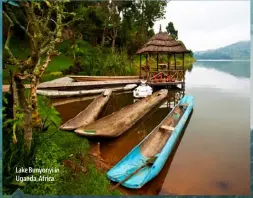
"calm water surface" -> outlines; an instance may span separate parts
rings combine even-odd
[[[250,63],[244,61],[240,62],[218,61],[199,61],[194,64],[192,69],[186,73],[186,88],[185,93],[194,96],[195,100],[195,105],[194,110],[186,127],[172,155],[159,175],[141,189],[137,190],[131,190],[121,187],[122,192],[127,194],[164,195],[172,194],[185,195],[222,195],[249,194],[250,190],[250,132],[249,128],[250,124],[249,113],[250,89],[249,85]],[[174,104],[184,93],[183,91],[170,91],[169,96],[162,108],[158,106],[137,123],[137,124],[124,134],[118,138],[103,140],[90,140],[92,145],[99,141],[101,144],[101,156],[108,164],[113,166],[120,160],[148,134],[153,130],[170,111]],[[131,92],[114,94],[112,98],[100,117],[108,115],[134,102]],[[81,98],[80,101],[70,103],[56,106],[64,121],[73,117],[86,107],[93,99]],[[58,102],[67,101],[65,99],[56,101]],[[168,108],[168,101],[172,103]]]
[[[171,164],[161,190],[160,194],[182,194],[186,195],[203,194],[215,195],[228,194],[232,195],[241,194],[249,194],[250,190],[250,132],[249,128],[250,124],[250,62],[208,62],[202,61],[194,64],[192,71],[186,74],[186,94],[194,95],[195,101],[195,106],[193,114]]]

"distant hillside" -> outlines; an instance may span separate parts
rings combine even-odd
[[[250,41],[241,41],[224,47],[212,50],[194,52],[194,57],[197,59],[219,59],[238,60],[249,60],[250,58]]]

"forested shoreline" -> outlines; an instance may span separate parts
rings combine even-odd
[[[110,184],[103,171],[96,168],[96,163],[88,155],[89,144],[88,139],[58,130],[62,121],[59,114],[53,106],[48,98],[38,97],[36,93],[39,83],[71,74],[86,75],[138,75],[140,59],[135,54],[138,49],[154,35],[154,23],[159,19],[164,18],[168,1],[146,1],[142,0],[128,1],[49,1],[45,0],[40,2],[34,1],[7,1],[3,5],[3,84],[10,84],[10,91],[3,96],[3,193],[9,195],[19,188],[27,194],[38,195],[86,195],[116,195],[121,193],[117,190],[109,191]],[[20,182],[15,180],[16,176],[15,169],[19,167],[48,168],[56,168],[61,171],[45,175],[55,177],[54,182]],[[168,22],[167,32],[177,39],[177,30]],[[189,65],[194,61],[193,54],[184,57]],[[21,174],[21,176],[32,176],[39,177],[38,173],[31,174]],[[25,84],[31,84],[30,89],[25,89]]]

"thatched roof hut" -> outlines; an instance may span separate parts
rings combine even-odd
[[[186,49],[186,48],[182,42],[178,41],[175,40],[172,36],[165,32],[162,32],[160,27],[160,32],[155,35],[140,49],[136,52],[136,54],[153,53],[173,53],[171,54],[178,53],[189,53],[190,51]]]
[[[184,69],[184,54],[186,53],[190,53],[190,50],[187,50],[185,46],[182,41],[178,41],[173,38],[172,36],[165,32],[161,32],[161,27],[160,25],[160,30],[157,34],[150,38],[150,40],[139,49],[139,50],[135,53],[140,55],[140,79],[142,75],[142,71],[144,71],[144,78],[148,79],[149,81],[156,77],[159,73],[164,76],[168,77],[172,72],[184,75],[185,70]],[[148,61],[148,57],[154,55],[152,54],[156,54],[156,63],[157,61],[156,68],[154,68]],[[168,56],[168,62],[166,63],[159,63],[159,54],[167,54]],[[182,54],[182,65],[177,65],[176,56],[176,54]],[[146,63],[143,67],[142,65],[142,61],[141,57],[142,53],[146,55]],[[174,72],[171,69],[171,56],[174,56],[174,65],[173,70],[178,70]],[[184,76],[183,79],[184,81]]]

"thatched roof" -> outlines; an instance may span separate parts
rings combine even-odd
[[[172,36],[165,32],[161,32],[160,30],[160,32],[153,36],[142,48],[138,50],[136,54],[149,53],[184,53],[189,53],[190,51],[186,49],[186,48],[182,42],[180,41],[176,41]]]

